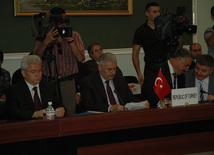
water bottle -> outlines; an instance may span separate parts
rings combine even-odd
[[[54,116],[55,112],[53,107],[52,106],[52,102],[48,102],[48,107],[46,109],[46,119],[52,120],[53,118],[54,120]]]

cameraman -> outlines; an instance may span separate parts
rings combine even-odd
[[[60,85],[62,97],[62,101],[66,111],[66,115],[69,116],[75,113],[76,103],[76,94],[74,76],[78,72],[78,68],[77,61],[80,62],[84,60],[84,51],[85,51],[83,43],[79,33],[72,31],[72,37],[61,37],[59,34],[58,30],[53,27],[46,35],[45,39],[42,41],[37,40],[34,52],[34,54],[40,56],[41,58],[45,56],[49,50],[50,54],[52,54],[56,56],[56,61],[59,78]],[[60,15],[58,16],[62,15],[65,20],[65,15],[66,13],[64,9],[57,7],[51,9],[49,13],[55,16]],[[64,22],[57,23],[58,28],[59,27],[66,27],[67,23],[66,19]],[[55,70],[53,63],[50,64],[51,71],[52,75],[54,72],[54,68]],[[47,74],[45,71],[46,69],[44,64],[43,67],[43,72],[45,76],[52,76]]]
[[[138,28],[136,29],[133,40],[132,58],[134,66],[138,75],[138,80],[139,84],[143,84],[144,83],[144,79],[145,77],[145,80],[147,76],[147,72],[151,69],[154,64],[161,63],[167,60],[167,44],[165,40],[160,40],[157,35],[155,31],[155,25],[154,20],[155,22],[156,17],[160,16],[160,9],[159,5],[155,2],[151,2],[146,5],[145,10],[145,14],[147,17],[147,21],[142,25]],[[144,78],[141,71],[139,58],[140,48],[143,47],[145,56],[144,58],[145,64],[144,73]],[[182,47],[180,37],[179,39],[180,47]]]

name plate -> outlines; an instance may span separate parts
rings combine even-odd
[[[185,105],[183,106],[194,104],[198,104],[198,89],[197,87],[193,87],[191,88],[176,89],[172,89],[171,95],[172,105],[173,106],[180,106]]]

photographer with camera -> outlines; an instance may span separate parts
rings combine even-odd
[[[66,27],[69,20],[65,16],[66,13],[64,9],[58,7],[52,8],[49,13],[49,25],[51,25],[51,29],[45,35],[44,39],[37,39],[36,46],[34,52],[34,54],[44,58],[47,54],[56,56],[56,64],[58,75],[58,79],[60,86],[62,98],[62,101],[66,111],[66,115],[69,116],[75,113],[76,103],[76,94],[74,76],[78,72],[78,68],[77,61],[80,62],[84,60],[84,54],[85,49],[81,38],[79,34],[71,29],[69,29]],[[50,72],[47,71],[47,66],[43,65],[43,75],[47,77],[51,77],[56,69],[53,63],[49,63]],[[43,63],[45,63],[44,61],[43,59]]]
[[[161,63],[167,60],[167,58],[168,52],[167,54],[168,49],[166,40],[161,40],[156,31],[155,20],[159,15],[160,17],[160,9],[159,5],[155,2],[151,2],[146,5],[145,10],[145,14],[147,17],[147,21],[142,25],[140,27],[136,29],[133,40],[132,58],[134,66],[138,75],[138,80],[139,84],[143,84],[144,83],[144,79],[145,77],[145,80],[147,76],[147,72],[151,69],[154,64]],[[145,64],[144,73],[144,77],[142,73],[141,73],[139,57],[140,49],[142,47],[143,47],[145,56],[144,58]],[[178,47],[182,47],[182,39],[179,37],[178,39],[179,43]]]

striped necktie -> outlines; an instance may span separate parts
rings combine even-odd
[[[199,83],[200,83],[200,101],[204,101],[203,87],[203,81],[201,79]]]

